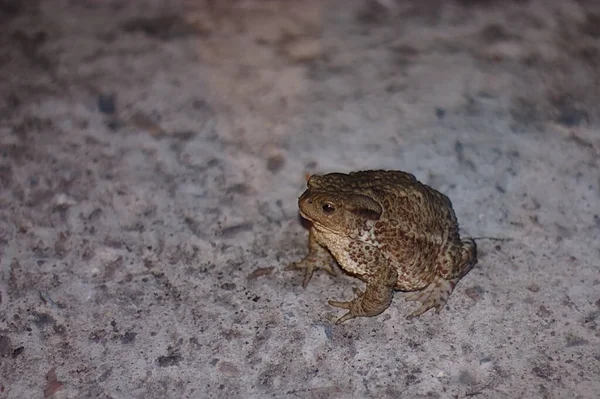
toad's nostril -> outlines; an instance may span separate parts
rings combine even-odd
[[[310,199],[306,201],[310,204],[314,203],[313,202],[313,201],[314,200]]]

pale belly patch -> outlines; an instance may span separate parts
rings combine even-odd
[[[428,285],[436,274],[428,267],[430,262],[422,263],[422,257],[410,252],[419,250],[411,245],[403,251],[397,251],[390,253],[382,250],[383,246],[375,237],[371,230],[365,230],[358,239],[341,236],[325,230],[315,231],[317,241],[329,250],[341,268],[347,272],[362,279],[369,271],[373,272],[374,268],[378,262],[385,262],[396,269],[398,276],[396,289],[406,291],[418,290]]]

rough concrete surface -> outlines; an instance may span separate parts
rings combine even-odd
[[[396,397],[476,398],[598,398],[600,391],[600,5],[598,1],[536,0],[428,0],[240,1],[147,0],[0,0],[0,398]],[[298,216],[296,199],[305,188],[307,174],[380,168],[406,170],[451,197],[464,235],[478,237],[479,263],[458,285],[444,310],[409,321],[404,318],[414,306],[397,293],[391,307],[381,315],[332,325],[344,311],[327,305],[327,299],[350,299],[361,282],[347,275],[317,273],[306,290],[301,287],[302,273],[284,268],[306,254],[307,231]]]

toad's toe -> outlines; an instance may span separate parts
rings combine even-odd
[[[330,257],[318,256],[311,254],[306,257],[300,261],[295,262],[287,266],[285,270],[299,269],[303,269],[305,273],[304,274],[303,282],[302,284],[303,288],[306,288],[312,277],[315,270],[320,269],[324,270],[333,276],[337,275],[336,269],[332,266]]]

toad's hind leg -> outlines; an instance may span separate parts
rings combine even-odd
[[[435,308],[437,314],[444,306],[459,280],[470,271],[477,261],[476,246],[475,242],[471,239],[464,239],[456,260],[452,263],[456,265],[451,269],[452,275],[447,277],[442,277],[442,275],[436,275],[431,283],[422,290],[409,294],[406,298],[407,301],[414,301],[421,302],[421,306],[416,310],[408,315],[407,318],[411,319],[424,313],[430,309]]]
[[[395,267],[387,264],[380,263],[365,276],[364,275],[367,285],[365,291],[355,289],[356,298],[351,301],[338,301],[330,300],[329,305],[349,310],[347,313],[336,321],[336,324],[340,324],[350,319],[357,317],[366,317],[375,316],[386,310],[389,306],[392,300],[394,288],[397,282],[398,275]]]
[[[432,282],[426,287],[423,290],[414,292],[406,296],[405,300],[420,302],[421,306],[416,310],[408,315],[406,319],[411,319],[421,315],[430,309],[435,308],[437,313],[443,308],[454,288],[460,278],[455,278],[448,281],[440,276],[435,276]]]
[[[459,263],[459,266],[456,271],[456,274],[461,278],[468,273],[477,262],[477,248],[476,244],[474,240],[470,238],[462,239],[461,255],[461,259]]]

